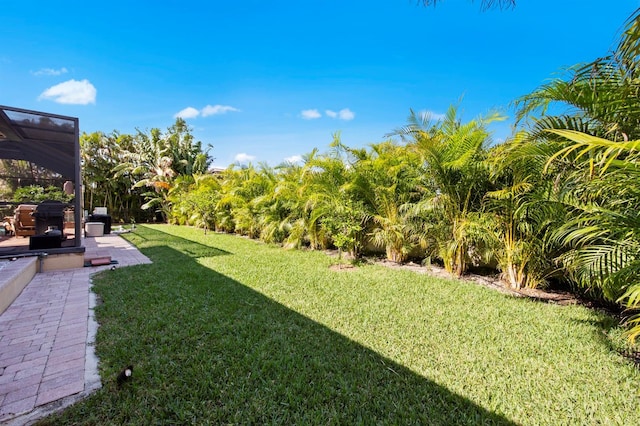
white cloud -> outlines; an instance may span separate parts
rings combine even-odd
[[[57,69],[47,68],[43,68],[37,71],[32,71],[31,73],[36,76],[44,76],[42,75],[51,76],[59,76],[59,75],[67,73],[69,71],[64,67],[61,68],[56,70]]]
[[[185,119],[190,118],[194,118],[200,115],[203,117],[214,115],[224,114],[231,111],[234,112],[239,112],[240,110],[236,108],[231,106],[219,105],[207,105],[201,110],[192,107],[188,107],[180,111],[174,115],[174,119],[179,117]]]
[[[425,110],[420,112],[420,118],[424,120],[433,121],[441,121],[445,119],[446,115],[446,114],[436,112],[428,110]]]
[[[38,99],[49,99],[62,104],[74,104],[85,105],[91,103],[95,104],[97,89],[87,80],[77,81],[73,79],[51,87],[47,89],[40,95]]]
[[[298,155],[294,155],[283,159],[288,163],[298,163],[302,161],[302,156]]]
[[[197,117],[200,113],[198,110],[192,107],[187,107],[180,111],[174,115],[174,118],[182,118],[184,119],[193,118]]]
[[[339,119],[348,121],[354,119],[355,115],[350,109],[346,108],[341,110],[340,110],[338,114]]]
[[[239,163],[247,163],[252,161],[256,158],[255,156],[244,153],[240,153],[235,156],[234,160]]]
[[[231,106],[220,105],[216,105],[212,106],[208,105],[202,109],[201,113],[203,117],[213,115],[224,114],[228,112],[239,112],[240,110]]]
[[[346,108],[344,109],[343,109],[338,112],[331,110],[326,110],[325,113],[328,117],[335,118],[348,121],[354,119],[355,115],[350,109]]]
[[[301,112],[302,118],[308,120],[320,118],[321,116],[320,112],[316,109],[310,109],[308,110],[304,110]]]

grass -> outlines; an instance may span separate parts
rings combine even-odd
[[[94,279],[94,289],[99,296],[97,349],[104,389],[60,414],[44,420],[42,424],[533,424],[635,424],[640,416],[640,372],[613,350],[610,336],[618,334],[614,319],[579,306],[559,306],[512,298],[469,283],[438,279],[411,272],[367,265],[347,271],[330,271],[333,260],[319,252],[289,251],[234,236],[202,232],[188,227],[140,226],[129,237],[155,264],[107,271]],[[114,382],[119,369],[134,363],[134,379],[118,390]]]

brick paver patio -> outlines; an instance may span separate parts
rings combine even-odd
[[[90,290],[90,276],[99,270],[110,269],[112,265],[89,267],[36,274],[18,297],[0,317],[0,423],[17,424],[29,423],[55,409],[63,407],[101,387],[93,345],[97,325],[93,318],[94,295]],[[112,234],[83,240],[86,259],[109,256],[118,262],[117,267],[149,263],[149,259],[121,237]]]

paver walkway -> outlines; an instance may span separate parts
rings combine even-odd
[[[101,237],[85,238],[83,243],[86,248],[85,259],[109,256],[119,264],[40,273],[36,275],[18,297],[0,317],[0,423],[15,425],[30,423],[56,409],[66,406],[101,387],[93,345],[97,325],[93,319],[94,295],[90,290],[90,276],[103,269],[148,263],[152,262],[121,237],[112,234]]]

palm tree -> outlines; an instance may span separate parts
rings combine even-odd
[[[96,206],[106,206],[113,218],[128,221],[139,215],[140,209],[140,191],[132,188],[134,180],[130,173],[122,173],[114,176],[114,171],[125,159],[125,155],[131,147],[132,136],[115,132],[108,135],[101,132],[95,132],[90,134],[83,133],[80,138],[81,159],[83,172],[83,183],[86,195],[85,206],[90,209]]]
[[[356,196],[363,201],[371,219],[371,223],[368,230],[373,244],[380,248],[384,248],[388,260],[400,263],[405,262],[413,248],[417,246],[417,240],[410,227],[407,223],[409,213],[412,209],[413,204],[419,200],[422,195],[418,185],[420,162],[419,156],[414,152],[396,144],[392,141],[389,141],[371,145],[369,150],[360,152],[358,161],[353,164],[353,173],[352,188]]]
[[[612,54],[588,64],[575,67],[570,79],[554,81],[520,100],[519,118],[528,118],[537,113],[542,116],[532,119],[531,140],[547,151],[546,172],[552,171],[554,178],[554,190],[571,215],[555,232],[555,242],[563,245],[566,251],[559,259],[566,272],[579,284],[600,291],[605,298],[624,302],[631,310],[640,308],[640,284],[637,279],[640,249],[638,234],[640,198],[639,152],[640,140],[640,71],[638,60],[640,52],[640,8],[629,19],[617,48]],[[558,116],[545,115],[546,108],[555,102],[573,107],[568,113]],[[633,339],[640,335],[640,317],[636,316],[630,322],[633,326],[630,335]]]
[[[451,105],[443,120],[433,123],[429,115],[418,116],[412,110],[407,125],[392,133],[412,142],[412,148],[421,156],[424,166],[424,182],[432,187],[427,196],[417,203],[414,214],[430,213],[435,222],[425,224],[424,235],[428,235],[434,245],[433,253],[442,259],[447,270],[458,277],[466,271],[470,258],[479,255],[473,250],[483,244],[478,244],[486,235],[481,230],[477,215],[488,184],[488,174],[483,162],[486,154],[486,146],[490,140],[485,124],[503,118],[497,115],[482,118],[462,124],[457,116],[457,108]]]
[[[640,8],[631,15],[626,24],[627,26],[615,51],[590,63],[577,65],[568,69],[566,78],[558,78],[516,101],[518,123],[531,119],[531,135],[539,140],[557,139],[555,135],[545,130],[551,129],[561,129],[574,130],[617,141],[636,139],[640,138],[640,96],[640,69],[638,62],[640,51]],[[564,109],[565,113],[548,115],[550,109]]]
[[[304,202],[300,199],[298,192],[301,176],[301,167],[294,164],[284,163],[275,168],[263,166],[261,172],[269,184],[267,191],[261,196],[254,200],[260,217],[261,232],[260,237],[263,241],[270,243],[282,243],[290,236],[295,224],[302,214],[302,206]],[[303,235],[299,235],[300,229],[297,233],[298,239],[292,238],[287,246],[294,247],[302,245]]]
[[[194,175],[207,173],[212,160],[208,154],[210,147],[204,152],[200,141],[194,141],[193,135],[185,120],[181,118],[177,118],[175,123],[167,129],[167,132],[164,138],[167,145],[168,153],[172,160],[172,167],[176,175]]]
[[[309,215],[308,226],[310,241],[319,246],[324,246],[327,239],[331,238],[331,243],[338,248],[340,255],[344,249],[354,258],[358,258],[366,244],[366,232],[368,224],[370,218],[365,208],[363,200],[356,195],[356,186],[353,182],[356,177],[355,166],[357,162],[357,152],[346,147],[340,140],[340,134],[336,133],[330,147],[330,153],[323,155],[311,155],[305,165],[305,181],[302,191],[306,199],[305,208]]]
[[[216,231],[231,233],[235,231],[236,227],[235,219],[233,215],[234,196],[234,192],[238,171],[232,166],[222,171],[216,178],[219,184],[219,188],[214,209],[214,225]]]
[[[216,211],[228,212],[232,220],[226,219],[227,224],[233,223],[235,232],[253,238],[259,238],[263,229],[264,220],[261,215],[262,207],[261,203],[265,196],[272,193],[275,180],[271,171],[265,164],[260,171],[251,164],[240,168],[230,167],[224,172],[221,184],[222,194],[216,206]]]
[[[592,194],[590,202],[577,200],[576,205],[579,213],[557,231],[557,236],[563,243],[571,248],[562,258],[568,270],[577,281],[587,285],[597,285],[607,298],[624,302],[630,310],[640,310],[640,223],[640,140],[617,142],[574,131],[555,130],[554,133],[575,143],[556,154],[550,161],[577,153],[577,160],[586,159],[584,167],[593,170],[593,178],[582,182],[578,190]],[[640,336],[640,313],[630,319],[631,328],[630,335],[632,340]]]
[[[200,142],[194,142],[189,129],[184,121],[178,118],[173,126],[164,134],[157,128],[152,129],[148,135],[138,130],[129,149],[123,155],[123,161],[113,169],[116,178],[125,175],[131,176],[135,182],[132,188],[148,188],[143,194],[147,201],[141,208],[146,209],[155,208],[164,220],[170,215],[171,203],[169,195],[173,180],[179,175],[192,175],[196,173],[204,173],[210,162],[209,154],[202,151]]]
[[[191,175],[181,175],[176,178],[169,192],[169,198],[172,204],[171,210],[170,221],[176,223],[183,225],[192,225],[205,230],[205,234],[209,229],[216,228],[215,218],[216,205],[220,197],[220,182],[216,176],[209,174]]]
[[[503,278],[512,288],[535,287],[541,285],[553,270],[552,258],[554,246],[550,244],[548,238],[550,230],[562,223],[567,214],[565,208],[556,198],[553,188],[552,174],[545,173],[545,166],[549,156],[539,145],[530,142],[527,136],[521,132],[512,139],[491,149],[487,160],[494,188],[486,194],[485,207],[487,213],[492,215],[487,231],[494,241],[493,247],[494,255]]]

